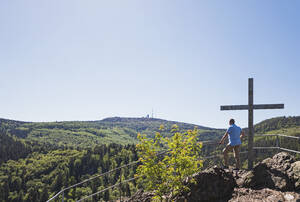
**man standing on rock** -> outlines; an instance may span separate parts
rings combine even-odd
[[[234,151],[234,155],[236,162],[236,169],[240,169],[240,158],[239,153],[240,151],[241,139],[244,135],[244,133],[240,127],[236,125],[235,126],[235,121],[234,119],[230,119],[229,123],[230,127],[229,127],[219,143],[219,144],[223,144],[227,136],[228,136],[229,143],[226,146],[223,151],[224,158],[224,162],[225,168],[228,168],[228,153],[233,150]]]

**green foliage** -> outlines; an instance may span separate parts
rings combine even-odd
[[[32,123],[0,119],[0,201],[45,201],[63,188],[130,162],[137,160],[137,153],[134,144],[138,143],[137,133],[147,134],[144,140],[149,143],[143,150],[149,150],[148,155],[153,158],[145,158],[150,167],[143,170],[148,173],[148,178],[144,176],[145,184],[143,185],[161,189],[161,193],[180,190],[181,177],[189,174],[182,171],[185,165],[197,170],[192,156],[184,157],[185,152],[191,152],[187,146],[184,150],[175,148],[180,148],[191,132],[194,137],[193,141],[219,140],[226,130],[206,128],[199,126],[198,134],[191,131],[184,132],[195,127],[195,125],[150,118],[122,118],[116,117],[97,121],[84,121]],[[65,201],[74,201],[86,195],[103,189],[118,182],[120,178],[125,179],[132,178],[136,172],[136,166],[125,168],[121,171],[117,171],[106,177],[96,179],[79,187],[72,189],[65,193]],[[300,117],[280,117],[263,121],[255,126],[255,134],[267,133],[272,134],[277,133],[294,136],[300,136]],[[208,156],[222,153],[222,146],[204,144],[201,150],[201,156]],[[268,137],[255,137],[254,146],[274,146],[277,138],[269,135]],[[300,151],[299,142],[288,138],[279,138],[280,146]],[[119,188],[98,195],[92,200],[115,200],[119,195]],[[137,185],[133,182],[120,187],[124,195],[129,196],[136,192]],[[273,150],[260,150],[255,153],[257,161],[270,156],[279,151]],[[211,161],[203,161],[203,166],[214,165],[222,161],[222,156]],[[167,155],[155,156],[158,151],[173,149],[175,151]],[[242,150],[247,150],[247,137],[243,141]],[[247,155],[241,154],[242,161],[245,166]],[[157,130],[162,123],[166,126],[164,130]],[[180,129],[172,128],[172,124],[177,124]],[[176,165],[173,170],[166,165]],[[152,137],[154,142],[149,142]],[[174,187],[170,190],[167,186]],[[156,186],[155,183],[162,183]],[[199,157],[199,153],[194,156]],[[151,185],[149,180],[153,180]]]
[[[67,149],[53,150],[43,154],[36,152],[32,153],[25,158],[17,160],[10,160],[4,163],[0,167],[0,201],[45,201],[64,188],[94,176],[108,171],[115,168],[137,160],[137,153],[134,145],[130,145],[124,146],[115,144],[97,146],[90,149],[77,150]],[[100,178],[96,178],[92,181],[70,190],[65,193],[65,197],[66,201],[74,201],[99,190],[99,188],[104,188],[117,183],[120,178],[133,178],[136,167],[132,166],[112,173],[106,177]],[[123,190],[123,196],[130,196],[136,189],[133,183],[128,184],[129,189],[125,189],[125,184]],[[105,195],[99,195],[95,197],[95,201],[99,201],[102,197],[111,197],[108,199],[113,200],[114,195],[107,194]],[[119,188],[113,192],[119,196]]]
[[[162,137],[161,133],[157,132],[154,139],[150,139],[145,136],[138,135],[140,142],[137,146],[137,148],[140,158],[142,164],[137,167],[137,176],[139,176],[139,182],[143,184],[147,190],[151,190],[155,192],[156,197],[160,198],[164,195],[170,192],[175,194],[182,190],[187,189],[183,182],[185,178],[199,171],[203,164],[202,160],[200,160],[200,152],[202,147],[202,143],[198,142],[196,138],[198,131],[196,128],[183,133],[178,131],[178,125],[173,125],[171,132],[172,134],[171,138],[166,137]],[[162,151],[167,149],[167,154],[163,156],[157,154]],[[160,130],[164,130],[162,126]]]
[[[31,148],[23,141],[17,140],[19,139],[14,138],[9,135],[4,131],[3,131],[1,132],[0,133],[0,165],[4,162],[8,160],[16,160],[20,158],[25,157],[30,153],[32,152]]]
[[[264,133],[270,131],[277,130],[285,128],[289,128],[293,127],[300,126],[300,116],[294,116],[296,117],[289,116],[291,117],[278,117],[265,120],[255,125],[255,133]]]

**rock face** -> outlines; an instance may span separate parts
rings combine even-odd
[[[300,192],[300,161],[296,161],[298,162],[294,162],[291,166],[291,168],[289,174],[293,179],[294,181],[295,190]]]
[[[286,153],[282,152],[273,156],[273,158],[268,158],[261,162],[256,165],[253,170],[248,172],[241,176],[241,178],[237,180],[237,184],[241,187],[245,187],[255,189],[269,188],[281,191],[295,191],[297,186],[299,189],[299,182],[300,166],[299,162],[295,162],[294,158],[290,155]]]
[[[298,202],[300,197],[300,194],[293,192],[282,192],[266,188],[258,190],[255,190],[247,188],[235,188],[234,193],[232,197],[229,201],[230,202],[245,202],[249,201],[254,202],[262,202],[260,201],[269,202],[277,202],[281,201]]]
[[[184,192],[170,199],[170,201],[185,202],[202,202],[210,201],[212,202],[227,201],[295,201],[300,202],[300,161],[295,162],[294,157],[284,152],[281,152],[255,165],[252,171],[240,170],[238,174],[216,167],[211,168],[195,174],[191,177],[197,182],[195,184],[190,182],[191,178],[186,179],[186,185],[191,189],[187,192]],[[136,193],[129,201],[150,202],[153,195],[152,193]]]
[[[175,201],[182,201],[184,202],[186,198],[188,202],[197,202],[200,198],[202,202],[203,201],[221,201],[225,199],[229,199],[233,193],[236,183],[232,173],[226,171],[218,167],[214,167],[193,175],[192,177],[197,183],[188,183],[188,187],[190,188],[190,191],[174,198]]]

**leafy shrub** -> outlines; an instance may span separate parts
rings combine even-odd
[[[202,143],[197,141],[196,137],[198,132],[196,128],[193,130],[189,130],[183,133],[179,132],[178,125],[173,125],[171,131],[172,135],[170,138],[164,137],[158,132],[156,134],[154,139],[150,139],[143,135],[137,135],[140,142],[137,146],[138,153],[142,164],[138,166],[137,170],[138,182],[144,185],[147,191],[154,191],[156,199],[162,199],[162,196],[171,192],[172,195],[177,194],[179,191],[188,189],[184,184],[184,179],[189,176],[199,171],[203,164],[202,160],[200,158],[200,152],[202,147]],[[163,155],[159,155],[163,150],[168,151]],[[165,130],[162,125],[159,130]]]

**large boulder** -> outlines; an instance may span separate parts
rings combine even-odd
[[[216,167],[208,169],[193,175],[192,178],[194,180],[188,179],[187,181],[187,185],[189,188],[189,192],[184,192],[179,195],[172,200],[176,201],[186,201],[190,202],[209,201],[223,201],[230,198],[236,185],[235,180],[231,172],[227,172],[223,169]],[[196,181],[194,183],[190,181]]]
[[[291,168],[289,170],[289,176],[293,179],[295,188],[296,191],[300,191],[300,161],[296,161],[298,162],[295,162],[291,164]]]
[[[294,179],[291,175],[292,171],[291,171],[293,163],[295,162],[293,157],[285,152],[282,152],[275,155],[271,158],[268,158],[259,163],[255,165],[254,169],[248,172],[241,176],[241,178],[237,180],[237,184],[241,187],[245,187],[254,189],[258,189],[267,188],[283,191],[295,191],[295,184]],[[295,166],[295,170],[300,167]]]
[[[263,201],[268,202],[277,202],[282,201],[295,202],[299,202],[300,196],[300,194],[293,192],[283,192],[274,190],[267,188],[261,189],[259,190],[255,190],[247,188],[235,188],[233,195],[229,202],[250,202],[248,201],[255,202],[259,202]]]

